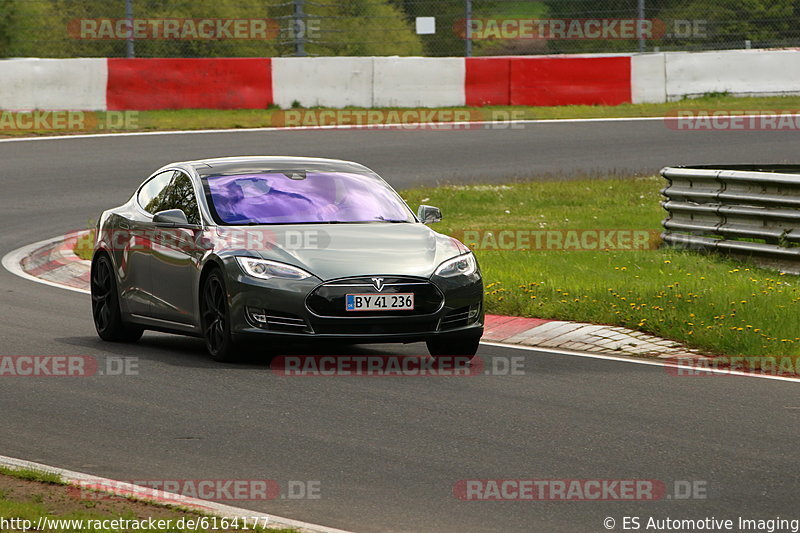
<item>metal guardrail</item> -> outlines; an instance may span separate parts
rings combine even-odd
[[[763,166],[720,166],[669,167],[662,169],[661,174],[669,183],[661,192],[667,200],[661,202],[668,215],[663,224],[665,230],[661,237],[667,245],[752,256],[800,267],[800,166],[779,165]]]

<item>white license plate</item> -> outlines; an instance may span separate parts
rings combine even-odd
[[[377,294],[374,293],[370,294],[346,294],[346,311],[367,311],[390,310],[414,310],[414,293]]]

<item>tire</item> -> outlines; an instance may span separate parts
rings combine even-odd
[[[96,330],[101,339],[112,342],[134,342],[140,339],[143,333],[143,328],[127,324],[122,318],[119,302],[119,297],[114,272],[109,257],[101,253],[92,264],[90,281],[93,319]]]
[[[213,360],[220,362],[234,362],[239,360],[241,356],[230,332],[230,315],[228,305],[228,298],[222,273],[216,269],[203,279],[201,297],[201,318],[202,332],[207,351]]]
[[[479,346],[480,337],[474,336],[466,336],[462,337],[452,337],[428,339],[426,343],[430,355],[435,358],[455,356],[462,356],[475,357]]]

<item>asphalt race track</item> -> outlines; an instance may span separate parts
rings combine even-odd
[[[119,355],[139,357],[138,375],[79,378],[0,378],[0,454],[118,479],[259,479],[320,481],[321,499],[226,503],[353,531],[540,531],[565,532],[604,531],[603,518],[614,517],[620,531],[623,516],[687,518],[796,518],[796,445],[800,398],[794,383],[741,377],[676,377],[658,367],[483,345],[481,358],[525,357],[525,375],[414,379],[344,378],[287,378],[272,373],[267,364],[219,365],[206,358],[199,340],[148,333],[138,345],[103,344],[94,333],[87,296],[26,281],[2,269],[0,273],[0,337],[3,355],[92,355],[100,360]],[[103,209],[123,202],[139,182],[154,169],[173,160],[244,154],[305,155],[354,159],[374,168],[397,187],[441,181],[487,180],[616,171],[652,172],[667,164],[710,163],[797,162],[797,141],[793,132],[680,132],[667,129],[661,121],[531,124],[516,130],[424,131],[301,131],[152,136],[0,143],[0,253],[83,226]],[[707,488],[707,499],[642,502],[461,502],[451,492],[459,479],[581,479],[650,479],[664,481],[671,492],[675,480],[701,481]],[[345,353],[426,353],[423,345],[354,347]]]

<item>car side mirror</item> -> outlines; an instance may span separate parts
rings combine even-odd
[[[426,205],[420,205],[417,212],[417,216],[420,221],[424,224],[429,224],[439,222],[442,220],[442,215],[441,210],[437,207]]]
[[[153,217],[153,222],[156,224],[160,224],[172,226],[185,226],[189,225],[188,220],[184,212],[180,209],[171,209],[157,212]]]

